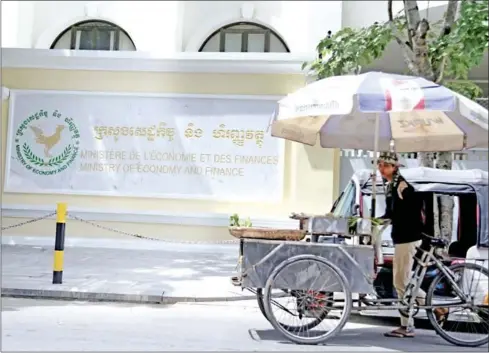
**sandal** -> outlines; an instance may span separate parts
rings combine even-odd
[[[406,328],[402,327],[389,332],[388,332],[384,334],[385,337],[404,338],[411,338],[415,337],[414,331],[413,330],[409,330]]]
[[[439,323],[442,328],[448,318],[449,310],[446,308],[435,308],[433,311],[433,312],[438,323]]]

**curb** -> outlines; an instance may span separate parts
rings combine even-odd
[[[130,304],[153,305],[169,305],[179,303],[200,303],[223,302],[230,302],[250,300],[256,300],[256,296],[252,295],[227,297],[209,297],[205,298],[191,297],[169,297],[154,295],[120,294],[116,293],[85,292],[75,291],[53,290],[29,289],[1,288],[1,297],[6,298],[41,299],[48,300],[71,301],[106,302]],[[394,325],[400,320],[396,317],[387,317],[365,316],[359,313],[352,313],[352,316],[357,318],[361,322],[375,322],[379,325]],[[251,332],[250,333],[251,338],[255,339]]]
[[[61,290],[23,289],[12,288],[1,288],[1,296],[5,297],[39,299],[61,300],[76,301],[109,302],[140,304],[172,304],[186,302],[198,302],[202,303],[209,302],[227,302],[249,300],[256,299],[256,295],[243,295],[228,297],[176,297],[161,295],[149,295],[129,294],[75,291]]]
[[[256,295],[245,295],[229,297],[168,297],[156,295],[123,294],[115,293],[87,292],[76,291],[56,290],[29,289],[7,288],[1,288],[1,297],[12,298],[37,299],[67,301],[109,302],[116,303],[151,305],[169,305],[179,303],[201,303],[224,302],[230,302],[250,300],[256,300]],[[374,322],[392,325],[399,321],[398,317],[361,315],[363,314],[356,312],[351,315],[367,322]]]

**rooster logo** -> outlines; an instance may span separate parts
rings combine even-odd
[[[65,127],[64,125],[57,125],[55,132],[51,136],[46,136],[41,128],[37,126],[30,126],[35,135],[36,139],[36,143],[44,145],[44,157],[48,158],[52,157],[50,153],[51,149],[58,144],[61,138],[61,134]]]
[[[19,124],[15,136],[15,150],[18,162],[29,171],[37,175],[49,176],[63,172],[73,163],[78,155],[80,144],[80,132],[73,118],[64,116],[57,110],[51,113],[44,110],[40,110],[27,118]],[[54,131],[49,131],[44,124],[45,121],[50,121],[54,124]]]

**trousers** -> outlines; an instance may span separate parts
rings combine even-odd
[[[395,244],[393,263],[393,282],[399,299],[403,298],[407,286],[411,278],[413,263],[414,265],[414,257],[416,253],[416,247],[420,246],[422,242],[421,240],[413,242],[400,244]],[[425,301],[426,293],[420,288],[416,297],[418,305],[425,305]],[[400,316],[401,326],[406,327],[414,327],[414,322],[401,314]]]

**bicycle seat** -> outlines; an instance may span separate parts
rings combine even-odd
[[[427,240],[429,243],[431,247],[440,248],[445,248],[449,243],[449,241],[443,238],[436,238],[423,233],[423,235]]]
[[[446,239],[438,238],[433,238],[435,239],[430,239],[430,244],[432,247],[439,248],[445,248],[449,243]]]

